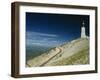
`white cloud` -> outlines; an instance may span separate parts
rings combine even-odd
[[[37,45],[46,46],[44,45],[49,46],[57,45],[61,42],[57,41],[58,36],[53,34],[48,34],[35,32],[27,32],[26,35],[26,44],[29,45]]]
[[[31,35],[35,36],[33,35],[37,36],[35,35],[40,36],[53,37],[58,37],[58,35],[52,34],[43,33],[37,32],[30,32],[32,31],[26,33],[27,36],[33,36]]]
[[[42,45],[44,44],[38,43],[32,43],[32,45]]]

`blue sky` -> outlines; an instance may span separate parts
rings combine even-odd
[[[31,13],[27,12],[26,15],[26,44],[29,45],[33,45],[48,46],[54,46],[64,43],[62,42],[66,42],[80,37],[81,28],[83,20],[85,22],[86,32],[86,33],[89,37],[89,16],[87,15],[75,15],[55,14],[39,13]]]

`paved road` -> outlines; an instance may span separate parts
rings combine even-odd
[[[53,56],[51,57],[43,63],[38,66],[44,66],[46,64],[55,57],[59,54],[62,53],[63,50],[60,48],[56,48],[56,52],[58,52]]]

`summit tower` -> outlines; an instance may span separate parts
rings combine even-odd
[[[81,29],[81,38],[86,38],[86,32],[85,25],[84,21],[83,21]]]

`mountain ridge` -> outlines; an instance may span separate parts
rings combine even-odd
[[[41,66],[54,66],[67,65],[82,64],[89,64],[89,38],[80,38],[73,40],[69,42],[63,44],[59,46],[54,48],[55,49],[52,49],[49,51],[40,55],[41,56],[37,56],[37,57],[27,61],[27,65],[30,67]]]

